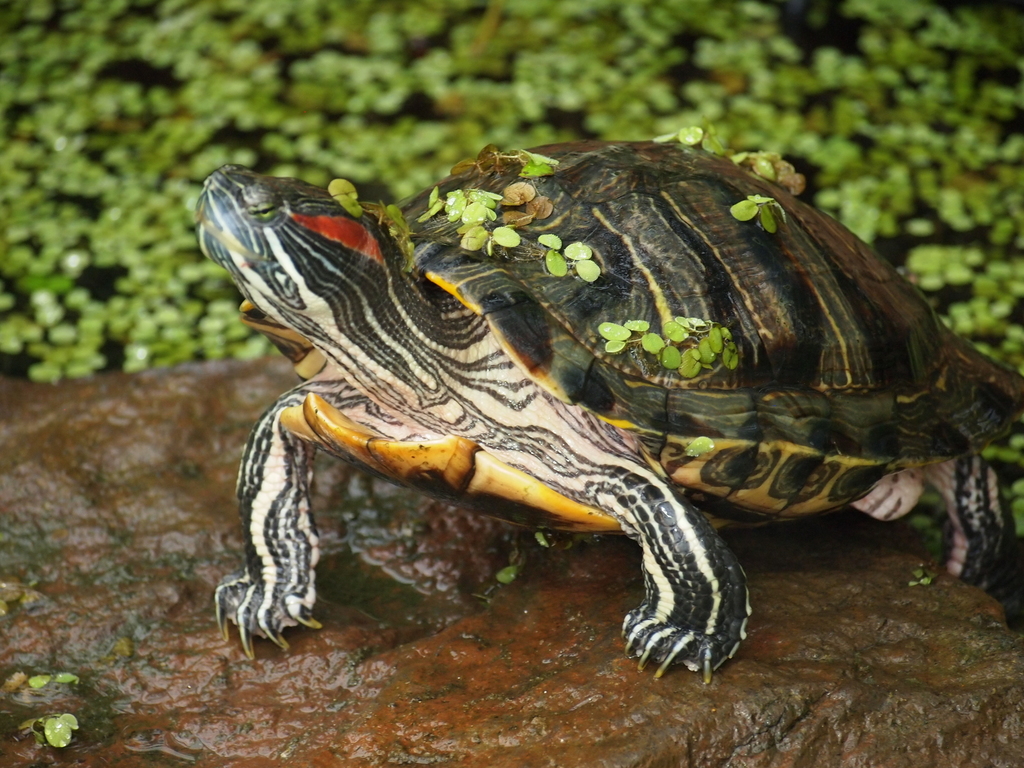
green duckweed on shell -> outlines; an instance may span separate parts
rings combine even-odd
[[[674,346],[666,346],[660,351],[659,361],[663,367],[669,370],[675,370],[679,369],[682,363],[682,354],[678,348]]]
[[[568,266],[564,257],[557,250],[548,250],[545,255],[545,265],[549,273],[557,277],[561,277],[566,275],[568,271]]]
[[[333,179],[328,186],[328,191],[337,202],[351,215],[357,218],[362,216],[363,210],[358,201],[358,196],[356,188],[353,183],[345,179]]]
[[[624,341],[630,338],[632,333],[626,326],[610,322],[603,322],[598,327],[599,334],[605,339],[615,341]]]
[[[582,242],[576,241],[566,246],[563,250],[564,255],[569,259],[576,261],[581,260],[586,260],[591,258],[593,254],[591,247]]]
[[[587,282],[594,282],[600,277],[601,271],[600,266],[594,261],[588,259],[575,262],[575,268],[576,274],[583,280]]]
[[[687,378],[694,378],[701,372],[702,368],[700,353],[695,349],[690,348],[684,351],[681,355],[680,365],[678,367],[680,374]]]
[[[681,324],[675,321],[667,321],[662,328],[662,332],[668,340],[675,342],[682,342],[688,337],[689,333]]]
[[[653,333],[645,333],[641,338],[641,345],[645,351],[655,355],[659,353],[665,348],[666,344],[662,337]]]
[[[495,228],[490,234],[494,242],[498,245],[509,248],[513,248],[521,244],[521,236],[512,228],[505,226]]]
[[[710,438],[703,435],[692,440],[688,445],[685,451],[686,455],[690,457],[698,457],[715,449],[715,442]]]
[[[462,236],[460,243],[460,247],[470,251],[474,251],[482,249],[488,240],[489,235],[487,231],[483,226],[475,225],[468,229]]]

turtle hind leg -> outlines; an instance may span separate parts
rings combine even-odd
[[[966,582],[983,589],[1002,603],[1008,619],[1020,615],[1024,608],[1024,570],[1021,565],[1014,521],[1010,510],[1000,503],[998,481],[994,471],[980,456],[970,456],[926,467],[927,480],[937,488],[945,500],[948,518],[945,528],[945,555],[947,571]]]
[[[624,513],[627,531],[642,546],[645,598],[641,605],[627,614],[623,626],[627,654],[639,659],[640,667],[656,665],[656,677],[660,677],[672,663],[681,663],[693,670],[702,672],[705,682],[710,682],[712,672],[735,653],[745,635],[745,628],[750,611],[744,574],[736,558],[700,511],[661,479],[627,471],[620,477],[619,507]]]

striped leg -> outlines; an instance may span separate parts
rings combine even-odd
[[[282,628],[300,623],[312,627],[320,626],[310,615],[315,600],[314,569],[319,555],[317,530],[309,511],[309,491],[314,447],[294,436],[280,424],[280,413],[284,408],[301,403],[306,393],[303,385],[280,397],[261,417],[251,433],[244,452],[237,485],[237,492],[245,537],[245,564],[241,570],[223,579],[215,593],[217,619],[226,640],[228,635],[227,620],[234,621],[238,626],[246,656],[253,657],[252,638],[254,634],[266,637],[282,647],[288,647],[281,634]]]
[[[909,468],[886,476],[879,480],[866,496],[852,502],[850,506],[860,510],[881,521],[890,521],[900,518],[912,510],[917,503],[923,491],[924,471],[919,468]]]
[[[983,589],[1002,603],[1009,618],[1019,614],[1024,606],[1024,571],[1021,567],[1013,517],[1000,502],[997,476],[980,456],[971,456],[931,466],[926,469],[927,478],[941,493],[946,503],[948,522],[945,530],[946,566],[950,573],[968,583]]]
[[[645,477],[635,472],[622,469],[617,500],[628,525],[627,532],[640,543],[643,550],[643,569],[646,595],[643,603],[626,616],[623,626],[627,654],[639,658],[641,669],[650,662],[659,665],[655,676],[659,678],[673,662],[682,663],[692,670],[702,672],[705,682],[710,682],[712,671],[733,655],[744,637],[746,624],[750,611],[744,574],[737,560],[701,512],[659,478]]]

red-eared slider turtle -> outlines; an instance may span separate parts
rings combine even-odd
[[[237,622],[247,654],[253,633],[283,645],[282,628],[299,623],[311,626],[318,536],[309,510],[310,461],[316,445],[380,476],[524,524],[577,531],[623,531],[642,546],[645,599],[623,622],[627,652],[663,672],[673,662],[710,674],[741,644],[749,612],[744,572],[709,520],[748,523],[803,516],[854,504],[881,518],[909,510],[927,478],[945,495],[952,523],[948,568],[1018,609],[1024,579],[1016,561],[1012,520],[1000,506],[994,474],[976,454],[1024,408],[1024,382],[948,331],[913,287],[843,227],[732,160],[679,144],[583,142],[505,153],[489,148],[401,208],[361,205],[347,183],[325,191],[296,180],[266,177],[229,165],[209,177],[196,213],[202,250],[229,271],[246,297],[243,314],[290,356],[305,381],[281,397],[259,420],[246,447],[237,485],[246,537],[246,564],[216,590],[217,618]]]

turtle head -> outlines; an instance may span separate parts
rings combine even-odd
[[[397,248],[391,235],[370,215],[355,217],[326,191],[296,179],[264,176],[240,166],[227,165],[214,172],[206,181],[195,212],[200,245],[205,255],[228,271],[241,291],[257,308],[298,331],[338,313],[340,305],[358,295],[363,302],[374,303],[373,295],[381,292],[386,279],[385,250]]]

